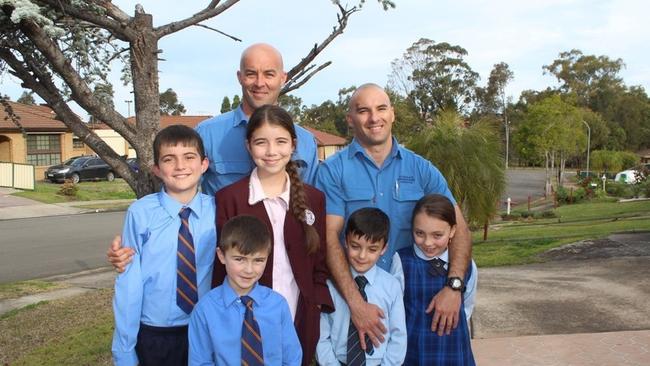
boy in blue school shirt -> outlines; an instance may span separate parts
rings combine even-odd
[[[376,265],[377,262],[386,250],[390,224],[387,216],[381,209],[368,207],[357,210],[349,216],[345,230],[346,252],[352,274],[362,295],[367,301],[380,307],[384,313],[382,321],[388,332],[386,339],[377,349],[373,347],[364,352],[360,349],[358,333],[351,322],[349,309],[345,301],[331,281],[327,281],[336,311],[330,314],[321,313],[320,337],[317,347],[317,360],[320,365],[330,366],[349,365],[402,365],[405,357],[407,339],[404,307],[401,288],[397,279]],[[366,337],[366,345],[373,345]]]
[[[135,253],[132,264],[116,279],[113,305],[115,320],[115,329],[112,345],[113,360],[116,365],[186,365],[188,357],[187,327],[192,309],[199,298],[210,290],[216,239],[214,198],[197,192],[201,176],[209,166],[200,137],[192,128],[175,124],[160,131],[154,139],[154,160],[153,173],[162,180],[164,187],[160,192],[148,195],[134,202],[127,211],[123,231],[124,243],[134,249]]]
[[[215,288],[203,297],[192,313],[189,326],[189,365],[289,365],[300,366],[302,359],[302,351],[287,302],[280,294],[267,287],[257,284],[263,273],[271,250],[271,237],[266,225],[253,216],[241,215],[232,218],[221,228],[221,238],[217,250],[217,256],[225,268],[227,275],[222,285]]]

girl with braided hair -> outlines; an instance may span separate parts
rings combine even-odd
[[[264,272],[258,283],[269,287],[283,295],[288,302],[303,351],[303,365],[311,365],[319,335],[320,312],[334,311],[326,280],[330,276],[325,262],[326,254],[325,227],[325,198],[323,193],[315,188],[302,182],[299,173],[299,165],[290,159],[298,143],[292,118],[283,108],[272,105],[264,105],[253,112],[247,125],[246,136],[246,146],[256,166],[249,176],[222,189],[216,193],[217,213],[217,234],[229,218],[244,214],[256,216],[266,224],[273,237],[272,250]],[[225,275],[224,266],[215,259],[212,286],[222,285]]]

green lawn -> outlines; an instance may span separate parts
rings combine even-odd
[[[136,198],[135,194],[124,180],[117,179],[112,182],[105,181],[91,182],[81,182],[77,184],[78,190],[76,197],[67,197],[56,193],[61,189],[62,184],[51,183],[47,182],[37,182],[34,191],[25,191],[14,193],[14,195],[46,203],[57,203],[75,201],[107,200],[126,199],[132,199]]]
[[[554,210],[558,218],[535,220],[531,222],[506,222],[491,226],[487,241],[482,241],[482,233],[475,232],[473,238],[473,257],[479,267],[521,264],[538,261],[536,255],[549,249],[565,244],[586,239],[601,238],[615,232],[629,232],[650,231],[650,200],[620,203],[616,202],[606,202],[586,203],[562,206]]]

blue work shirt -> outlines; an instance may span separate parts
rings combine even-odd
[[[202,298],[191,314],[188,334],[189,342],[189,365],[241,365],[241,344],[242,326],[246,309],[240,298],[230,285],[227,276],[222,285],[215,288]],[[287,302],[280,294],[262,285],[256,284],[247,295],[253,299],[253,312],[261,333],[264,365],[301,365],[302,357],[301,346],[295,329]]]
[[[390,270],[391,262],[395,251],[412,243],[411,224],[412,211],[416,202],[426,194],[436,193],[444,195],[455,204],[455,201],[445,179],[436,167],[427,160],[398,144],[397,140],[393,137],[392,142],[392,151],[379,168],[372,159],[355,139],[346,147],[322,163],[319,168],[315,186],[326,194],[326,214],[340,216],[346,221],[352,212],[364,207],[377,207],[389,216],[391,225],[387,250],[377,264],[386,271]],[[340,240],[344,242],[344,230],[342,230]]]
[[[115,320],[115,329],[112,345],[113,358],[116,365],[135,365],[139,364],[135,349],[140,323],[158,327],[167,327],[188,325],[190,316],[176,305],[177,256],[178,234],[181,223],[179,213],[182,207],[189,207],[192,211],[189,220],[196,256],[197,282],[199,299],[210,290],[213,264],[216,249],[215,202],[213,197],[198,193],[188,205],[184,206],[163,191],[140,198],[130,206],[126,214],[122,235],[122,242],[125,247],[132,247],[135,251],[132,263],[116,278],[113,305]]]
[[[211,195],[224,187],[249,176],[255,166],[246,147],[246,128],[249,118],[245,114],[241,107],[201,122],[196,129],[202,139],[207,157],[209,161],[209,167],[202,177],[202,192]],[[292,158],[298,165],[303,182],[313,185],[318,164],[316,142],[314,136],[307,130],[295,124],[297,139],[297,146]]]
[[[385,341],[375,348],[372,355],[366,354],[366,365],[402,365],[406,354],[407,338],[405,314],[403,299],[403,293],[397,279],[382,269],[375,265],[368,270],[364,275],[368,281],[365,290],[369,302],[381,308],[385,316],[381,320],[388,331]],[[350,314],[349,307],[332,282],[328,280],[328,286],[336,310],[329,314],[321,312],[320,329],[320,337],[317,346],[317,353],[316,357],[319,365],[326,366],[339,366],[341,362],[345,364],[347,355],[347,343],[350,320]],[[360,274],[350,267],[353,278]]]

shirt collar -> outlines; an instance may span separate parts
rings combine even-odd
[[[447,249],[438,256],[433,257],[431,258],[426,256],[422,250],[415,244],[413,244],[413,247],[415,255],[419,258],[425,260],[431,260],[435,258],[438,258],[442,260],[446,263],[448,263],[448,249]]]
[[[233,123],[233,127],[236,127],[240,125],[245,124],[244,125],[248,123],[249,118],[244,112],[242,108],[241,103],[240,106],[236,109],[234,111],[232,123]]]
[[[178,217],[179,213],[183,207],[189,207],[192,211],[192,215],[194,215],[198,218],[200,218],[202,214],[202,202],[201,195],[198,191],[191,201],[186,205],[182,204],[167,194],[163,186],[158,195],[160,204],[168,214],[171,217]]]
[[[365,150],[359,143],[355,137],[349,145],[349,153],[348,158],[351,159],[358,154],[361,154],[369,159],[370,158]],[[401,157],[403,147],[400,145],[394,136],[391,136],[392,144],[391,151],[389,155],[390,158]]]
[[[236,303],[240,298],[240,297],[230,285],[228,280],[228,276],[226,276],[221,287],[222,289],[222,297],[225,308]],[[262,300],[264,294],[258,282],[254,286],[249,293],[245,295],[251,297],[255,303],[259,305]]]
[[[377,270],[377,266],[375,263],[369,270],[362,274],[358,273],[351,265],[350,269],[353,279],[357,276],[359,275],[363,275],[371,286],[375,283],[375,281],[378,269]]]
[[[257,173],[257,167],[253,169],[253,170],[250,176],[249,185],[249,193],[248,204],[253,205],[265,199],[270,199],[266,195],[261,184],[259,177]],[[281,198],[288,207],[290,196],[290,180],[288,175],[285,171],[286,181],[284,189],[281,193],[277,198]]]

